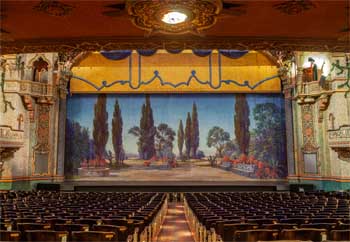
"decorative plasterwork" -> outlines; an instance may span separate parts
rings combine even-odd
[[[274,8],[280,11],[285,14],[292,15],[296,15],[316,7],[316,5],[310,0],[285,0],[284,2],[280,3],[274,5]]]
[[[195,49],[226,49],[249,50],[270,50],[293,51],[316,51],[339,52],[345,52],[349,51],[349,44],[345,41],[339,41],[331,39],[318,39],[278,38],[244,37],[210,37],[188,36],[174,36],[171,38],[164,36],[159,37],[139,38],[140,37],[115,38],[111,37],[107,38],[61,39],[39,39],[31,41],[0,42],[2,54],[27,53],[50,52],[69,52],[76,51],[80,52],[85,51],[117,50],[134,49],[165,49],[172,50]]]
[[[66,16],[70,14],[74,8],[74,7],[71,6],[58,1],[52,0],[41,0],[40,3],[34,6],[33,9],[34,10],[42,12],[52,16],[58,16],[58,17],[62,16]]]
[[[38,105],[38,114],[37,135],[37,142],[34,148],[36,152],[37,151],[41,153],[47,153],[49,150],[49,141],[50,133],[49,135],[50,127],[50,105],[48,104],[43,103],[43,104]]]
[[[317,151],[316,143],[315,139],[314,124],[313,120],[314,118],[312,107],[313,106],[309,104],[305,104],[301,106],[302,114],[302,122],[303,142],[303,148],[302,148],[304,152],[313,152]]]
[[[328,133],[329,145],[334,151],[338,153],[338,158],[345,161],[350,161],[350,125],[344,125],[335,130],[329,130]]]
[[[3,167],[5,160],[13,156],[14,153],[23,146],[24,142],[24,131],[22,130],[18,130],[14,129],[10,126],[4,125],[0,125],[0,177],[2,176],[3,168]]]
[[[7,93],[16,93],[22,96],[28,95],[33,97],[48,98],[53,98],[54,94],[54,89],[55,89],[52,85],[43,83],[29,81],[21,80],[7,80],[6,82],[5,80],[4,92]]]
[[[185,1],[181,0],[158,0],[150,1],[146,0],[136,1],[128,0],[126,6],[127,10],[132,19],[133,24],[137,27],[145,30],[151,33],[158,32],[174,34],[179,34],[191,32],[192,33],[197,33],[212,26],[216,23],[218,14],[219,14],[222,8],[222,2],[218,0],[189,0]],[[163,15],[171,11],[179,11],[187,15],[188,20],[182,23],[176,24],[167,24],[162,21]]]
[[[35,120],[34,119],[34,102],[31,96],[29,95],[22,95],[24,96],[20,96],[22,97],[22,101],[24,106],[29,113],[29,119],[32,124]]]

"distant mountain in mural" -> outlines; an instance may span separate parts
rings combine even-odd
[[[278,179],[283,178],[287,175],[283,98],[279,95],[236,94],[134,95],[74,95],[68,99],[68,108],[66,134],[66,148],[65,173],[73,179],[90,180],[142,181],[173,181],[233,181],[259,179]]]

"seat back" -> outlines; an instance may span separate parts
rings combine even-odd
[[[254,242],[260,240],[274,240],[278,239],[279,233],[279,231],[277,230],[261,229],[258,229],[254,230],[245,230],[241,231],[239,230],[235,232],[234,237],[234,241],[237,242]]]
[[[95,231],[114,232],[116,235],[118,241],[123,241],[123,242],[127,240],[128,234],[127,227],[125,226],[106,225],[94,225],[92,229],[94,231]]]
[[[334,241],[349,241],[350,239],[350,229],[346,229],[348,230],[332,230],[329,235],[329,240]]]
[[[238,230],[249,230],[256,229],[258,228],[258,224],[247,224],[239,223],[241,224],[236,223],[238,224],[224,224],[223,229],[223,240],[226,241],[233,241],[234,235],[234,233]]]
[[[298,227],[298,225],[296,224],[281,223],[277,223],[275,224],[265,224],[261,225],[261,228],[264,229],[276,229],[280,231],[284,229],[294,229]]]
[[[41,241],[50,242],[62,242],[67,241],[68,233],[69,232],[63,231],[58,231],[40,230],[29,230],[24,232],[26,240],[27,241],[32,241],[43,242]]]
[[[12,231],[0,230],[0,241],[20,241],[21,237],[20,238],[21,233],[18,231]]]
[[[72,241],[75,242],[98,242],[113,241],[117,241],[116,236],[114,232],[110,232],[94,231],[89,231],[87,232],[72,232]]]
[[[51,229],[51,225],[49,224],[33,223],[19,223],[17,224],[17,228],[19,231],[32,230],[47,230]]]
[[[55,230],[58,231],[66,231],[70,232],[75,231],[88,231],[89,229],[89,225],[85,224],[55,224],[54,227]]]
[[[337,224],[333,223],[311,223],[309,224],[302,224],[301,223],[300,228],[312,228],[323,229],[327,229],[329,231],[335,229]]]
[[[326,239],[327,235],[327,230],[325,229],[286,229],[281,231],[280,238],[286,240],[304,240],[321,241]]]

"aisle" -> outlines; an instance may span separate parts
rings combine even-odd
[[[185,217],[184,208],[182,203],[169,203],[168,211],[163,224],[162,229],[160,233],[158,238],[158,242],[194,242],[189,228]]]

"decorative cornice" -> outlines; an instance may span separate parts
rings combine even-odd
[[[340,52],[350,52],[349,42],[344,41],[340,41],[332,39],[293,38],[273,37],[268,38],[258,37],[204,37],[189,35],[185,36],[161,36],[144,38],[136,37],[119,37],[97,38],[81,38],[59,39],[43,39],[29,40],[1,41],[0,44],[2,47],[2,54],[27,53],[50,52],[92,51],[130,49],[167,49],[171,50],[188,49],[227,49],[250,50],[270,50],[293,51],[317,51]]]

